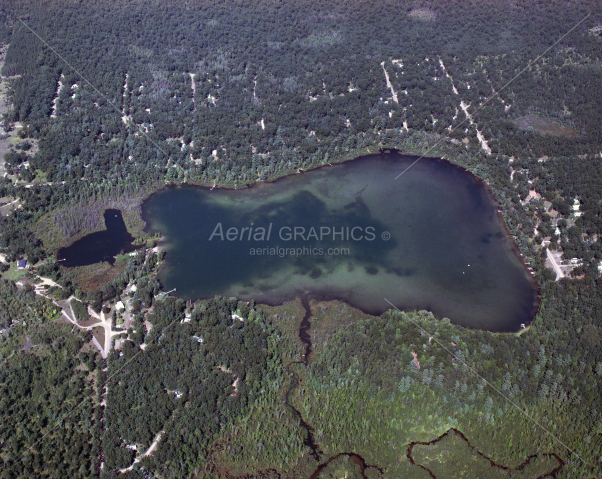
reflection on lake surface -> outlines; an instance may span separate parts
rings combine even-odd
[[[390,308],[384,297],[403,310],[426,309],[457,324],[496,331],[516,330],[521,323],[528,323],[533,315],[537,294],[534,282],[505,232],[494,202],[483,184],[470,173],[443,160],[423,159],[395,181],[396,176],[416,159],[395,153],[387,155],[373,155],[243,190],[210,189],[189,186],[168,188],[150,197],[143,206],[143,214],[151,229],[163,232],[167,256],[159,277],[165,289],[177,289],[178,296],[194,299],[224,295],[276,304],[306,293],[319,298],[339,298],[366,312],[379,314]]]

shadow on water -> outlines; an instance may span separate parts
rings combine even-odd
[[[133,236],[128,232],[120,210],[112,209],[108,209],[104,211],[105,230],[89,234],[85,236],[68,247],[59,249],[57,253],[57,260],[62,266],[67,267],[85,266],[105,261],[112,265],[114,264],[116,255],[134,251],[138,248],[132,244]]]

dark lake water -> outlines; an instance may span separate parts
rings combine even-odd
[[[60,249],[57,253],[57,259],[61,265],[66,267],[83,266],[106,261],[111,264],[114,264],[116,255],[134,251],[137,248],[132,244],[133,236],[128,232],[122,216],[121,211],[114,209],[108,209],[104,211],[105,230],[89,234],[74,243],[68,247]]]
[[[517,330],[520,324],[530,322],[536,308],[537,296],[536,284],[517,253],[497,211],[497,206],[483,183],[470,173],[443,160],[424,158],[399,178],[394,178],[417,158],[394,154],[363,156],[352,161],[284,178],[272,183],[261,183],[245,190],[210,189],[188,186],[170,187],[151,196],[143,205],[143,215],[150,228],[164,234],[167,255],[159,276],[163,287],[187,299],[209,298],[219,294],[276,305],[305,293],[318,298],[343,300],[368,313],[379,314],[390,308],[385,298],[403,310],[429,310],[439,317],[448,317],[456,324],[495,331]]]

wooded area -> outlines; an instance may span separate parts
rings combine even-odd
[[[2,118],[5,130],[23,125],[4,159],[8,176],[0,179],[0,198],[18,198],[21,206],[0,219],[0,251],[10,263],[25,257],[36,273],[60,284],[48,291],[57,301],[76,296],[72,303],[79,318],[86,319],[87,307],[118,317],[112,308],[130,285],[132,324],[104,363],[99,353],[81,349],[92,338],[55,321],[59,309],[30,288],[0,277],[0,453],[2,477],[116,477],[120,468],[134,467],[120,477],[225,477],[229,472],[264,477],[309,477],[319,465],[306,445],[307,435],[291,407],[310,425],[324,460],[349,451],[384,470],[385,477],[424,477],[425,471],[409,463],[404,446],[415,440],[430,441],[455,426],[499,464],[518,464],[531,454],[555,452],[566,462],[557,478],[592,478],[602,470],[602,397],[602,280],[597,266],[602,258],[602,174],[601,39],[595,27],[602,24],[602,10],[596,0],[532,2],[399,1],[358,2],[136,1],[106,2],[5,0],[0,7],[0,43],[9,44],[1,74],[8,83],[11,108]],[[260,307],[222,298],[190,304],[175,298],[161,298],[156,273],[163,255],[151,252],[121,259],[114,276],[88,292],[74,274],[52,260],[57,248],[101,227],[104,208],[121,208],[128,228],[134,227],[141,244],[154,245],[138,214],[141,198],[169,182],[242,187],[383,148],[446,158],[485,179],[497,199],[509,230],[541,286],[541,309],[530,329],[519,336],[462,329],[425,312],[387,313],[378,319],[342,312],[336,328],[321,324],[336,317],[317,314],[310,334],[324,331],[308,366],[304,366],[297,334],[303,312]],[[545,237],[550,247],[583,262],[571,276],[558,281],[546,264]],[[580,455],[581,461],[535,426],[474,373],[480,375]],[[357,469],[346,455],[323,469],[321,477]],[[156,451],[133,464],[161,434]]]

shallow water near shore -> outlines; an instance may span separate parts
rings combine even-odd
[[[365,156],[351,161],[287,177],[271,183],[260,183],[246,190],[211,189],[189,186],[169,187],[151,196],[143,205],[143,216],[150,228],[163,233],[166,258],[159,275],[163,288],[187,299],[208,298],[219,295],[277,305],[296,296],[307,295],[320,299],[340,299],[368,313],[380,314],[390,308],[387,300],[403,310],[426,310],[464,326],[495,331],[512,331],[531,321],[537,305],[537,287],[506,232],[495,202],[484,184],[470,173],[443,160],[423,158],[398,179],[394,179],[417,158],[395,153]]]

